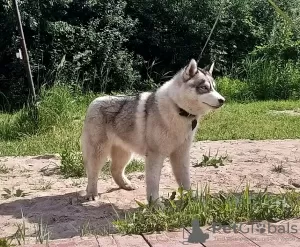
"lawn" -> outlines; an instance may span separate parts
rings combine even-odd
[[[66,149],[79,149],[79,141],[86,108],[90,101],[97,95],[82,95],[77,92],[71,92],[67,87],[57,86],[49,91],[45,91],[39,104],[40,114],[38,127],[34,126],[26,110],[22,110],[13,114],[0,114],[0,156],[19,155],[36,155],[48,153],[61,153]],[[274,114],[272,111],[294,110],[299,112],[300,106],[300,101],[263,101],[265,102],[241,103],[228,103],[222,108],[204,117],[201,122],[200,127],[195,139],[196,141],[207,140],[257,139],[255,140],[272,139],[289,139],[300,138],[300,115],[282,114]]]

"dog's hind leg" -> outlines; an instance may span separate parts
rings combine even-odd
[[[126,190],[134,190],[135,188],[127,178],[125,175],[125,169],[131,158],[131,152],[126,150],[119,146],[114,145],[111,149],[111,157],[112,161],[111,166],[111,173],[114,180],[119,187]]]
[[[86,190],[86,196],[88,200],[94,200],[98,199],[98,190],[97,186],[98,182],[98,177],[100,172],[102,168],[106,162],[110,147],[108,142],[104,142],[100,143],[100,142],[94,145],[88,142],[86,142],[83,151],[83,159],[88,179],[88,184]]]

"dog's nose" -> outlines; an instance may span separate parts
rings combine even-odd
[[[218,99],[218,101],[221,105],[222,104],[226,101],[223,99]]]

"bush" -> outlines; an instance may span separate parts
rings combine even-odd
[[[203,54],[199,65],[202,67],[214,61],[218,64],[214,75],[221,76],[228,75],[234,65],[240,68],[244,59],[250,52],[254,60],[264,57],[270,61],[282,60],[287,61],[291,59],[296,63],[299,59],[299,30],[293,29],[284,23],[267,1],[255,0],[239,0],[225,1],[223,7],[218,0],[195,1],[187,0],[181,2],[168,0],[159,1],[153,0],[140,1],[136,0],[55,0],[51,1],[39,0],[38,4],[34,1],[24,0],[19,2],[24,32],[29,53],[34,83],[39,95],[41,85],[53,86],[57,80],[65,84],[78,86],[85,91],[91,89],[96,92],[109,93],[152,89],[185,64],[190,58],[199,56],[219,12],[221,10],[220,19]],[[0,0],[0,33],[5,33],[0,40],[0,110],[12,110],[22,108],[28,97],[29,92],[23,62],[16,58],[15,54],[21,46],[14,10],[10,1]],[[300,7],[299,0],[276,0],[276,4],[289,15],[297,27],[300,22],[297,11]],[[239,79],[246,81],[245,75],[241,75]]]
[[[22,18],[23,27],[29,54],[34,83],[38,92],[42,84],[52,85],[59,79],[66,84],[80,85],[87,89],[98,91],[109,92],[113,90],[117,91],[137,87],[140,82],[139,68],[143,60],[137,55],[128,51],[125,44],[135,31],[136,21],[125,14],[126,1],[74,0],[69,1],[61,0],[48,1],[40,0],[38,4],[28,0],[18,2]],[[0,33],[6,33],[0,40],[0,110],[10,110],[21,107],[27,101],[28,89],[26,75],[22,61],[16,58],[15,54],[21,46],[18,32],[16,28],[16,18],[10,1],[0,0]]]
[[[222,77],[216,79],[217,88],[220,93],[225,97],[226,101],[232,101],[243,102],[252,100],[256,97],[255,96],[251,91],[249,86],[245,81],[241,81],[237,79],[233,79],[228,77]]]

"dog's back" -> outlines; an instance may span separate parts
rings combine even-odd
[[[96,98],[90,105],[87,111],[86,117],[83,129],[82,142],[87,141],[84,136],[97,136],[98,142],[102,143],[107,142],[111,145],[120,145],[142,155],[145,154],[145,143],[144,139],[145,137],[146,119],[149,112],[154,110],[154,105],[148,105],[151,103],[148,98],[152,93],[142,93],[134,96],[105,96]]]

